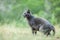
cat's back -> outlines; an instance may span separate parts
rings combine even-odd
[[[39,24],[49,24],[51,23],[47,20],[43,18],[34,18],[34,20],[37,24],[41,23]]]

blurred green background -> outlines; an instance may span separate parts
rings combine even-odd
[[[13,24],[17,26],[18,28],[18,26],[23,27],[27,27],[28,26],[27,23],[26,19],[23,17],[23,14],[24,12],[27,8],[31,10],[32,14],[37,17],[41,17],[45,18],[49,21],[54,25],[59,25],[60,23],[60,17],[59,19],[60,15],[60,0],[0,0],[0,25],[7,24]]]
[[[60,24],[59,26],[60,22],[60,17],[59,19],[60,15],[60,0],[0,0],[0,40],[60,40]],[[24,18],[23,14],[25,11],[25,10],[29,9],[30,9],[32,13],[35,17],[41,17],[47,19],[50,23],[54,25],[56,32],[55,36],[51,36],[53,35],[47,37],[44,35],[42,34],[44,33],[38,32],[37,35],[32,35],[32,34],[31,30],[27,22],[26,18]],[[52,33],[52,32],[51,31],[51,33]]]

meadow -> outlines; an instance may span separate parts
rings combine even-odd
[[[60,40],[60,0],[0,0],[0,40]],[[53,35],[47,37],[47,36],[44,35],[40,32],[37,33],[37,35],[32,35],[31,29],[28,24],[27,21],[26,19],[25,21],[25,17],[24,19],[23,14],[27,9],[31,9],[30,10],[33,16],[34,15],[36,17],[42,17],[46,19],[52,24],[53,24],[56,30],[56,32],[55,36],[51,36]]]
[[[51,33],[51,36],[48,36],[48,37],[44,35],[40,32],[37,33],[37,35],[33,35],[31,32],[31,31],[30,27],[24,27],[26,28],[20,27],[15,27],[15,25],[10,25],[4,24],[6,25],[1,25],[0,28],[0,40],[60,40],[60,30],[58,26],[56,27],[55,25],[56,31],[55,37],[54,35],[53,37]]]

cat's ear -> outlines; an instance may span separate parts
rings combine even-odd
[[[27,13],[31,14],[30,13],[30,10],[28,8]]]

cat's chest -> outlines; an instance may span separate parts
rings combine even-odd
[[[32,26],[36,25],[35,21],[33,20],[31,20],[27,22],[30,24],[28,25]]]

